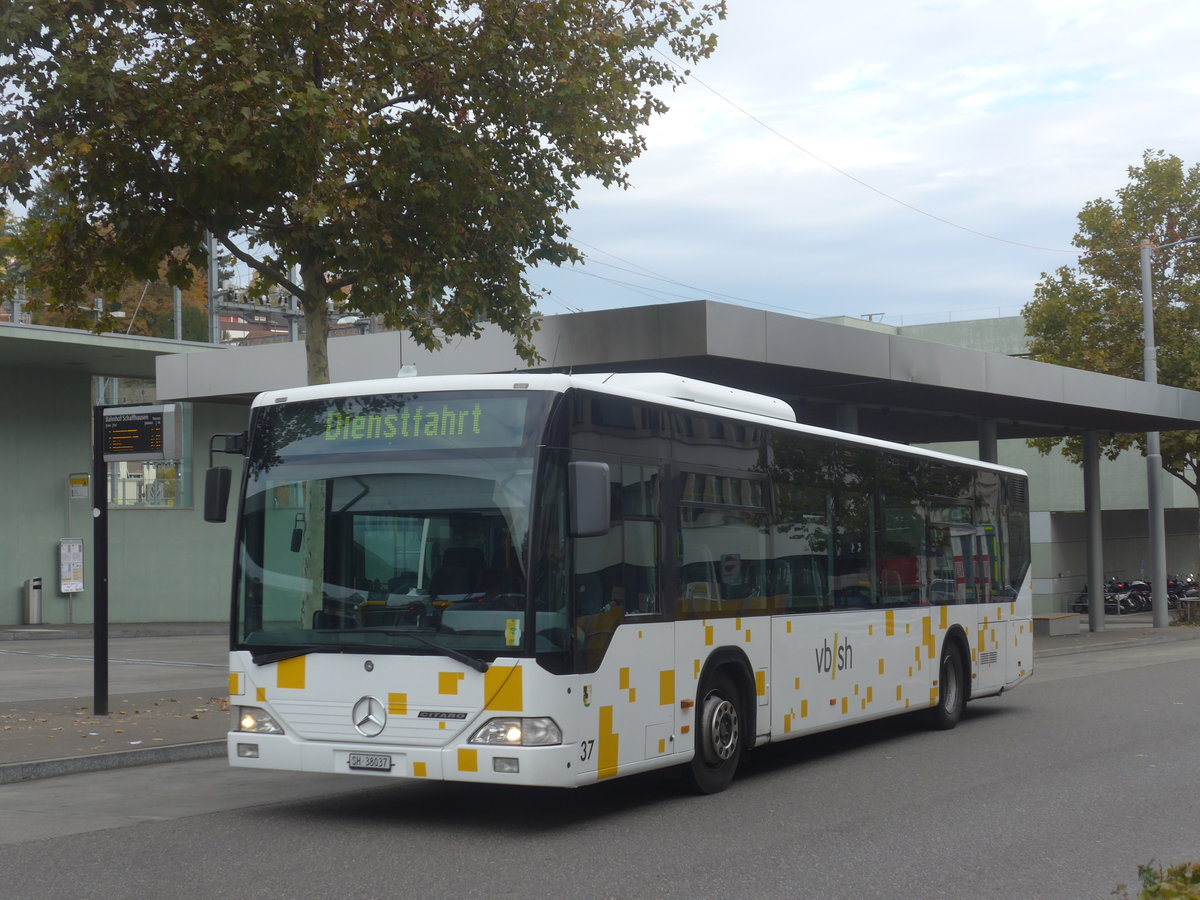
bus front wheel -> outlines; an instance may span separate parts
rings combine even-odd
[[[957,644],[949,641],[943,646],[940,665],[938,700],[933,709],[933,723],[937,728],[945,730],[954,728],[963,715],[966,699],[965,667],[961,652]]]
[[[742,748],[742,722],[740,694],[731,678],[723,672],[716,672],[706,683],[699,696],[695,729],[695,755],[688,768],[690,785],[698,792],[708,794],[724,790],[732,780],[740,759]]]

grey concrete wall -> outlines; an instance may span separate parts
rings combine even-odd
[[[28,368],[2,367],[0,377],[6,388],[0,394],[0,416],[5,424],[0,430],[0,456],[4,467],[0,497],[0,623],[17,624],[23,621],[23,582],[30,577],[43,577],[45,617],[52,621],[64,621],[68,612],[67,599],[58,594],[58,539],[91,535],[90,503],[83,501],[68,502],[68,478],[71,473],[87,473],[91,467],[91,376]],[[90,607],[90,599],[73,601],[75,608]]]
[[[1012,316],[968,321],[902,326],[896,329],[901,336],[944,343],[968,349],[1023,357],[1028,351],[1028,340],[1025,334],[1025,323],[1021,316]]]
[[[114,508],[109,513],[110,620],[115,622],[168,621],[224,621],[229,617],[234,538],[233,518],[221,525],[203,521],[203,482],[208,460],[208,442],[212,433],[242,431],[247,427],[248,408],[196,403],[193,407],[192,465],[191,470],[193,504],[190,508],[168,509]],[[241,459],[237,456],[218,454],[214,463],[232,467],[235,491],[242,473]],[[236,499],[230,500],[232,514]]]
[[[92,382],[90,374],[26,367],[0,367],[5,390],[0,397],[0,414],[6,424],[0,431],[0,459],[4,459],[3,488],[0,492],[0,624],[21,624],[24,620],[24,580],[35,576],[43,578],[42,620],[47,624],[93,621],[95,593],[92,500],[69,499],[68,480],[71,474],[92,472]],[[114,622],[161,621],[222,621],[228,618],[233,534],[232,523],[213,525],[203,522],[202,510],[195,505],[180,509],[113,509],[109,517],[109,619]],[[201,504],[209,435],[214,431],[239,431],[245,428],[247,408],[224,405],[196,405],[193,412],[192,473],[194,502]],[[85,592],[69,595],[59,593],[58,540],[69,537],[85,539]],[[239,475],[241,463],[228,457]]]

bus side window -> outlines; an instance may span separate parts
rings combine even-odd
[[[661,471],[659,466],[625,461],[621,468],[622,476],[620,512],[624,534],[623,553],[623,583],[628,611],[632,613],[653,614],[661,612],[660,557],[661,532],[660,525],[660,505]]]
[[[684,506],[680,510],[680,527],[682,559],[679,580],[682,593],[679,614],[681,618],[726,617],[768,612],[770,601],[767,573],[765,516],[758,511]]]
[[[772,504],[771,552],[776,574],[772,591],[777,608],[783,612],[808,613],[832,609],[833,543],[831,480],[826,475],[828,447],[795,435],[776,435],[772,448],[775,458]]]
[[[879,509],[876,519],[876,564],[878,575],[879,605],[890,607],[916,605],[921,602],[923,582],[921,568],[925,527],[925,515],[921,504],[919,488],[921,475],[920,462],[888,453],[880,458],[878,469],[879,485],[877,494]]]
[[[574,589],[576,665],[578,671],[594,671],[599,665],[617,628],[632,614],[656,614],[661,612],[659,493],[660,467],[627,462],[619,466],[610,460],[610,474],[621,479],[620,485],[614,485],[616,500],[612,507],[612,520],[607,535],[575,539],[574,547]]]
[[[615,630],[626,615],[625,591],[622,584],[621,559],[623,540],[623,529],[617,524],[606,535],[576,539],[574,547],[574,622],[577,671],[595,671],[603,657]]]

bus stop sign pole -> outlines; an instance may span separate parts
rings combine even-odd
[[[108,638],[108,526],[107,475],[104,457],[105,407],[95,406],[93,420],[93,546],[94,615],[93,632],[93,680],[94,684],[93,715],[104,716],[109,715],[108,676],[109,653]]]
[[[108,483],[106,467],[109,462],[178,459],[182,454],[182,418],[178,404],[152,405],[127,405],[95,406],[93,412],[93,506],[94,578],[94,715],[108,715],[108,665],[109,659],[108,630],[109,608]]]

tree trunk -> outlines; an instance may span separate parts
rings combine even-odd
[[[322,269],[313,265],[303,265],[300,272],[306,294],[301,299],[305,325],[305,347],[308,384],[328,384],[330,380],[328,349],[328,292]],[[304,571],[309,581],[309,593],[301,609],[301,628],[314,627],[314,614],[324,608],[325,519],[327,496],[327,481],[315,480],[308,484],[305,501],[306,525],[304,547],[305,558]]]
[[[328,349],[328,291],[324,274],[317,265],[301,265],[301,273],[305,294],[301,299],[305,326],[305,347],[308,384],[328,384],[330,380]]]

